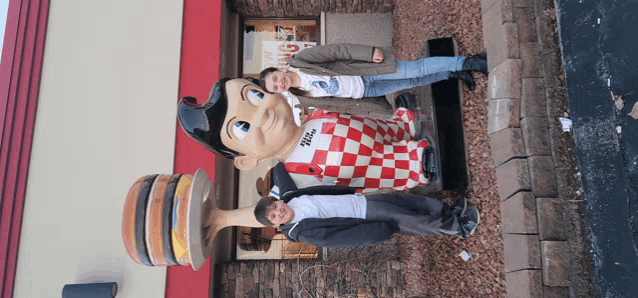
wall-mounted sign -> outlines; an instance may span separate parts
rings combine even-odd
[[[262,49],[262,69],[269,67],[274,67],[281,68],[285,67],[289,58],[304,49],[315,46],[317,42],[293,41],[264,41]]]

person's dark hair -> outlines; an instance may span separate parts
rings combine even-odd
[[[220,132],[226,116],[228,105],[228,100],[225,87],[230,78],[223,78],[214,84],[206,101],[199,105],[194,97],[185,97],[180,100],[178,104],[178,119],[181,127],[187,135],[209,150],[215,153],[228,158],[244,155],[225,146],[221,141]]]
[[[259,83],[260,87],[266,92],[272,94],[274,93],[266,90],[265,77],[274,72],[279,71],[279,69],[272,67],[268,67],[260,72],[260,76]],[[297,96],[309,97],[310,96],[310,92],[295,87],[291,87],[287,90],[291,93]]]
[[[272,224],[266,217],[266,214],[268,207],[278,200],[277,198],[270,196],[266,196],[259,200],[254,210],[254,213],[256,220],[265,226],[273,226],[273,222]]]

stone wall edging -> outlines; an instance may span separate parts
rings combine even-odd
[[[497,175],[497,182],[501,199],[501,215],[506,274],[506,287],[507,297],[567,297],[570,284],[569,262],[570,258],[563,225],[561,205],[557,202],[559,195],[557,171],[562,167],[554,140],[556,113],[551,98],[564,89],[564,78],[557,41],[555,33],[550,31],[555,25],[554,0],[481,0],[484,39],[490,71],[488,85],[488,133]]]

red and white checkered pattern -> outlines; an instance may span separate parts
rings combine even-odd
[[[307,163],[322,169],[314,174],[291,172],[291,176],[300,187],[306,179],[297,175],[311,175],[316,177],[318,184],[329,185],[342,185],[363,188],[362,193],[370,192],[385,188],[391,188],[395,190],[403,190],[420,185],[427,185],[428,181],[422,174],[421,161],[423,151],[428,145],[426,140],[414,140],[415,133],[414,116],[410,110],[399,108],[392,120],[381,120],[321,111],[317,111],[309,116],[303,127],[314,127],[320,129],[320,134],[313,140],[312,152],[301,149],[296,155],[297,147],[285,162],[291,164],[302,164]]]

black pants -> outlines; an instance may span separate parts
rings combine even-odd
[[[442,202],[428,197],[408,194],[376,194],[374,195],[366,195],[367,202],[366,219],[389,220],[394,221],[400,228],[399,235],[423,236],[452,235],[461,237],[463,234],[458,218],[450,207]]]

